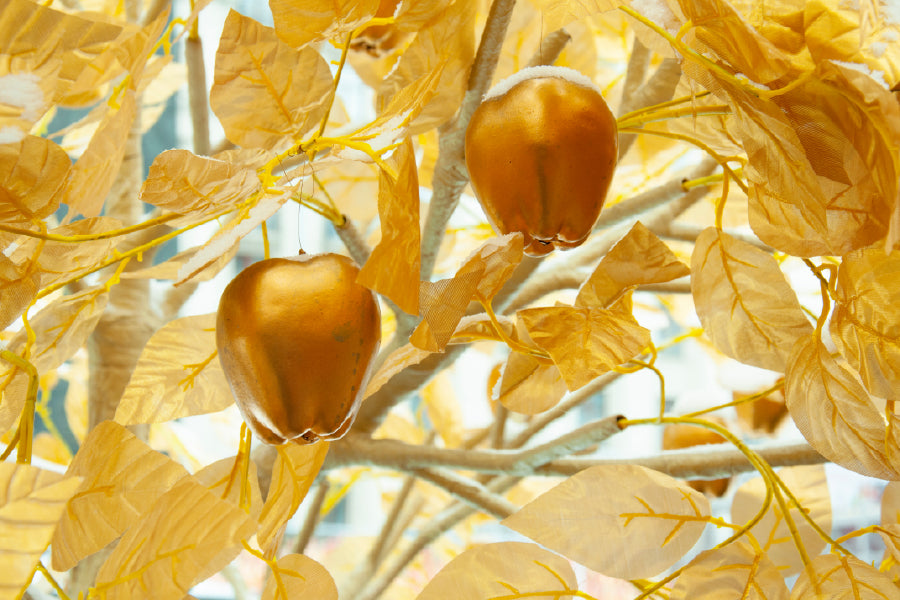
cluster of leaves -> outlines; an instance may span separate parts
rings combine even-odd
[[[538,543],[487,544],[466,550],[411,595],[420,598],[584,597],[570,562],[632,583],[639,597],[898,598],[896,563],[900,558],[900,496],[892,483],[885,494],[881,524],[848,535],[879,534],[888,548],[880,569],[861,561],[830,537],[830,508],[821,465],[774,470],[771,462],[705,413],[665,414],[665,375],[655,362],[662,347],[700,336],[720,355],[779,373],[789,414],[818,456],[851,470],[890,481],[900,479],[896,402],[900,393],[900,106],[900,21],[879,1],[851,9],[835,0],[765,5],[750,0],[572,1],[416,2],[270,0],[274,29],[231,11],[218,42],[212,87],[188,71],[192,91],[201,90],[196,124],[207,117],[206,98],[228,141],[213,155],[174,148],[154,157],[146,180],[129,175],[128,151],[185,75],[171,59],[174,43],[199,43],[197,21],[207,2],[195,1],[188,16],[149,12],[138,25],[118,14],[119,2],[96,2],[85,13],[24,0],[8,0],[0,17],[0,327],[4,328],[0,368],[0,433],[7,444],[0,470],[0,598],[20,598],[38,570],[65,596],[43,561],[49,547],[54,571],[65,572],[103,550],[86,596],[179,598],[245,551],[268,566],[263,598],[338,597],[333,575],[310,557],[283,549],[283,532],[321,472],[364,463],[409,473],[381,538],[343,585],[355,599],[379,596],[422,548],[475,511],[457,500],[430,497],[411,510],[410,490],[426,480]],[[87,421],[78,411],[79,365],[102,320],[113,318],[149,280],[171,281],[173,292],[214,277],[228,265],[241,242],[288,202],[300,203],[328,220],[362,268],[359,279],[385,301],[385,329],[391,333],[353,435],[336,443],[277,447],[271,471],[256,468],[245,429],[236,456],[192,470],[126,429],[224,410],[234,404],[215,355],[214,314],[174,318],[179,304],[145,324],[152,330],[111,413]],[[490,78],[516,72],[534,58],[572,66],[624,98],[618,108],[623,155],[605,219],[583,248],[539,262],[524,258],[521,234],[493,237],[481,226],[444,235],[466,181],[459,138]],[[674,424],[713,430],[735,450],[684,476],[730,474],[735,457],[760,474],[733,493],[731,522],[711,514],[707,497],[669,475],[685,463],[673,457],[657,470],[638,464],[593,464],[538,495],[509,489],[535,472],[562,474],[562,460],[629,426]],[[599,421],[543,445],[521,450],[534,435],[612,380],[646,369],[661,377],[658,416]],[[463,350],[484,341],[508,349],[491,389],[495,422],[480,432],[463,431],[458,407],[437,378]],[[634,315],[638,288],[675,290],[689,278],[690,310],[703,326],[675,340],[656,340]],[[374,90],[376,117],[367,123],[349,123],[342,110],[339,83],[350,67]],[[49,391],[66,377],[79,449],[69,457],[48,415]],[[157,264],[147,259],[160,244],[210,223],[218,225],[208,241]],[[390,410],[415,392],[424,400],[435,438]],[[708,525],[733,530],[732,536],[675,570]],[[802,305],[784,266],[806,270],[820,287],[813,308]],[[75,126],[47,131],[59,107],[90,108]],[[706,154],[689,177],[658,184],[675,162]],[[397,542],[405,512],[420,516],[418,538],[405,547]],[[143,218],[112,207],[115,195],[153,207]],[[503,431],[510,411],[529,421],[516,438]],[[64,473],[30,465],[33,454],[64,464]],[[424,228],[420,228],[420,188],[432,189]],[[331,43],[341,58],[332,66],[321,53]],[[91,377],[102,379],[104,366],[92,353]],[[768,394],[758,392],[734,404],[762,403]],[[34,436],[36,414],[52,431]],[[569,42],[561,56],[547,41]],[[800,574],[790,592],[784,578]]]

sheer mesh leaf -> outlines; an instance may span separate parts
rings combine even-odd
[[[268,579],[262,594],[262,600],[289,600],[293,598],[307,598],[319,600],[338,600],[337,588],[331,575],[324,567],[311,558],[298,554],[289,554],[278,559],[272,569],[272,574]]]
[[[527,597],[545,600],[570,596],[578,587],[577,580],[570,564],[562,558],[534,544],[517,542],[503,542],[475,546],[458,555],[431,579],[418,596],[416,600],[443,600],[449,598],[473,598]]]
[[[432,352],[418,348],[410,344],[406,344],[391,353],[380,367],[371,378],[368,383],[365,391],[364,398],[367,398],[378,391],[393,377],[409,367],[416,365],[420,363],[432,354]]]
[[[111,421],[106,421],[95,427],[84,441],[68,469],[67,475],[81,477],[83,480],[60,522],[52,542],[52,563],[55,570],[63,571],[73,567],[81,559],[103,548],[130,527],[139,523],[153,524],[148,520],[147,513],[170,487],[187,475],[187,471],[179,464],[151,448],[123,427]]]
[[[331,39],[343,42],[346,35],[373,17],[379,5],[379,0],[269,0],[269,7],[272,13],[278,37],[297,49],[315,41]]]
[[[117,409],[115,418],[117,422],[126,425],[163,422],[184,417],[220,411],[232,405],[234,400],[216,355],[215,332],[216,314],[180,318],[166,324],[153,335],[143,350]]]
[[[834,554],[824,554],[813,558],[809,569],[802,572],[794,585],[790,596],[790,600],[802,600],[816,598],[828,598],[832,600],[888,600],[900,597],[900,593],[890,578],[856,557]]]
[[[900,287],[897,282],[900,275],[900,252],[886,254],[879,246],[856,251],[843,257],[838,272],[837,296],[830,326],[832,337],[843,355],[859,373],[865,386],[872,394],[885,398],[900,398]]]
[[[881,506],[881,525],[893,525],[900,524],[900,482],[895,482],[891,481],[885,486],[882,497]]]
[[[598,376],[609,371],[633,358],[644,350],[650,343],[650,332],[635,322],[631,315],[600,308],[578,308],[566,306],[527,309],[518,311],[517,316],[521,319],[534,343],[549,354],[558,368],[569,390],[574,391],[585,385]]]
[[[855,374],[837,359],[833,358],[825,346],[813,335],[797,343],[791,356],[785,379],[785,396],[788,409],[798,428],[810,444],[826,458],[848,469],[870,476],[885,479],[900,479],[900,470],[889,450],[889,433],[885,419]]]
[[[753,549],[748,543],[738,541],[724,547],[705,551],[692,560],[677,579],[670,596],[670,600],[730,600],[737,598],[744,600],[788,600],[789,592],[782,575],[777,568],[765,554]]]
[[[332,87],[332,78],[329,66],[315,48],[307,47],[297,50],[280,40],[274,30],[231,10],[226,20],[216,55],[214,83],[210,91],[210,106],[220,120],[229,140],[242,147],[272,149],[287,145],[318,124],[324,114],[328,94]],[[304,14],[306,23],[315,19],[312,14]],[[279,24],[279,15],[275,12],[275,22]]]
[[[261,548],[268,554],[274,554],[283,533],[286,523],[294,514],[306,495],[320,470],[328,451],[329,443],[319,442],[311,445],[288,444],[276,447],[278,454],[273,469],[270,488],[260,516],[258,539]]]
[[[63,201],[71,210],[89,217],[98,216],[102,210],[103,204],[118,174],[128,145],[127,141],[136,113],[136,100],[133,90],[127,90],[120,99],[118,107],[109,107],[100,125],[92,137],[86,150],[73,165]]]
[[[387,105],[397,92],[426,74],[440,69],[442,73],[434,95],[428,99],[422,110],[410,124],[410,134],[422,133],[440,125],[456,114],[466,89],[469,71],[475,52],[475,19],[476,3],[469,0],[456,0],[418,29],[415,38],[404,51],[395,67],[379,88],[376,104],[379,109]]]
[[[155,158],[141,189],[141,201],[167,210],[196,217],[213,213],[235,205],[246,199],[259,188],[259,181],[254,170],[235,163],[197,156],[187,150],[175,149],[163,152]]]
[[[510,411],[531,415],[541,413],[555,406],[567,391],[566,384],[557,366],[543,363],[534,357],[516,352],[510,352],[500,377],[497,400]]]
[[[796,296],[772,256],[761,250],[711,227],[707,229],[698,237],[692,257],[691,272],[691,285],[696,311],[707,335],[721,352],[744,363],[776,371],[784,371],[791,348],[799,338],[812,332],[812,327],[802,310]]]
[[[100,569],[95,586],[96,590],[108,600],[142,598],[164,600],[183,597],[192,586],[222,569],[241,552],[241,541],[253,534],[256,525],[251,518],[236,506],[222,499],[191,477],[186,477],[161,496],[140,522],[131,527],[124,535]]]
[[[395,165],[399,177],[396,181],[382,171],[379,175],[378,207],[381,227],[381,239],[358,274],[357,283],[370,288],[392,300],[401,309],[410,315],[418,314],[420,267],[419,191],[414,150],[411,139],[407,138],[390,159]]]
[[[469,304],[475,298],[488,301],[503,287],[523,257],[523,237],[519,232],[489,239],[467,259],[453,278],[433,282],[421,281],[419,305],[423,320],[410,338],[410,343],[421,349],[433,352],[441,351],[450,340]]]
[[[575,306],[584,307],[601,307],[606,308],[626,290],[641,285],[666,282],[689,275],[690,271],[661,240],[641,223],[637,222],[632,228],[604,257],[589,278],[582,286],[576,299]]]
[[[799,501],[809,517],[825,531],[831,531],[832,516],[830,499],[823,465],[784,468],[778,471],[778,475]],[[763,517],[750,531],[768,557],[785,577],[795,574],[803,569],[802,560],[778,505],[774,500]],[[756,477],[746,482],[738,488],[733,498],[731,510],[732,522],[739,524],[749,522],[758,512],[762,506],[765,495],[765,485],[761,477]],[[806,552],[811,556],[819,553],[825,546],[825,542],[794,506],[790,512]]]
[[[0,221],[10,224],[22,225],[31,223],[33,219],[43,219],[53,214],[59,206],[63,193],[71,163],[65,152],[56,144],[50,140],[28,135],[16,144],[0,144]]]
[[[28,465],[2,461],[0,465],[0,566],[0,600],[15,600],[21,597],[24,590],[30,582],[37,564],[48,545],[59,520],[66,508],[66,503],[77,490],[81,482],[80,477],[66,477]]]
[[[538,0],[534,3],[541,9],[543,17],[543,26],[545,31],[554,31],[563,27],[574,21],[578,21],[601,12],[612,10],[623,3],[612,0]]]
[[[685,555],[699,539],[709,514],[709,502],[703,495],[667,475],[636,465],[603,466],[588,468],[567,479],[522,508],[502,523],[548,548],[605,575],[626,579],[650,577],[663,571]],[[586,535],[586,532],[602,532],[602,535]]]

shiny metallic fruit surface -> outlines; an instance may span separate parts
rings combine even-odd
[[[248,266],[229,283],[221,297],[217,314],[216,337],[220,361],[242,415],[253,432],[265,442],[276,445],[291,441],[303,444],[340,438],[347,432],[356,416],[369,375],[373,359],[379,348],[381,327],[378,302],[373,292],[355,282],[359,270],[351,259],[337,254],[302,254],[296,257],[266,259]]]

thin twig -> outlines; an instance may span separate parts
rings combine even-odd
[[[541,42],[537,51],[531,58],[525,67],[534,67],[538,66],[551,65],[555,62],[566,46],[571,40],[571,35],[563,29],[559,29],[547,35]]]
[[[443,489],[478,510],[500,519],[504,519],[517,511],[518,507],[501,496],[492,492],[478,482],[450,471],[442,469],[418,469],[413,471],[419,477]]]
[[[201,38],[192,31],[185,41],[185,59],[187,70],[189,106],[193,130],[193,150],[196,155],[208,155],[210,151],[209,116],[208,95],[206,84],[206,72],[203,54],[203,46]]]
[[[390,547],[387,544],[388,540],[392,537],[400,516],[414,488],[417,477],[408,474],[404,479],[402,486],[394,501],[378,536],[370,552],[368,562],[373,567],[377,565],[383,560],[386,549]]]
[[[663,238],[684,241],[693,242],[707,228],[699,225],[680,222],[673,222],[667,224],[663,223],[653,228],[654,233]],[[766,252],[771,253],[775,250],[764,243],[755,236],[740,232],[725,229],[725,233],[734,238],[761,249]]]
[[[651,77],[634,93],[629,97],[624,99],[623,104],[620,108],[620,114],[624,114],[637,109],[662,103],[671,100],[681,76],[681,66],[679,60],[672,58],[666,58],[660,65]],[[626,155],[636,138],[635,134],[619,134],[619,160]]]
[[[303,526],[298,535],[294,549],[294,553],[299,554],[303,554],[313,536],[321,517],[321,510],[330,487],[330,484],[326,476],[319,479],[315,495],[312,498],[307,511]]]

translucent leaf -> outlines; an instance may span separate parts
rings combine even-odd
[[[465,261],[453,278],[440,280],[436,282],[424,281],[420,284],[419,305],[423,320],[410,337],[410,343],[421,349],[433,352],[441,351],[450,340],[468,305],[476,297],[488,301],[502,288],[523,257],[523,238],[520,232],[489,239]]]
[[[239,146],[272,149],[291,142],[318,124],[324,114],[328,94],[332,86],[332,77],[328,65],[315,48],[307,47],[297,50],[280,40],[274,30],[231,10],[226,20],[216,55],[214,83],[210,91],[210,106],[221,122],[228,139]],[[287,4],[273,0],[273,13],[280,28],[295,20],[282,22],[276,7]],[[312,14],[303,14],[305,24],[316,20]],[[294,10],[303,10],[292,1]]]
[[[37,254],[37,267],[41,272],[41,286],[46,287],[71,278],[78,274],[90,270],[107,257],[118,241],[114,239],[83,240],[76,243],[57,241],[45,241],[23,236],[20,240],[20,244],[13,254],[13,259],[25,261]],[[62,236],[72,236],[95,235],[119,228],[123,225],[118,219],[104,216],[81,219],[69,224],[51,229],[49,233]]]
[[[40,286],[40,273],[29,269],[27,264],[20,266],[3,254],[0,254],[0,328],[4,329],[24,312],[31,304],[37,293]]]
[[[369,397],[375,393],[385,385],[390,379],[408,367],[416,365],[420,363],[433,353],[429,351],[420,349],[410,344],[406,344],[391,353],[369,381],[364,395],[364,399]]]
[[[299,48],[314,41],[334,39],[344,42],[342,38],[374,16],[379,4],[379,0],[268,0],[279,37],[292,46]]]
[[[531,415],[540,413],[556,405],[567,391],[566,384],[559,370],[555,365],[543,363],[534,357],[516,352],[510,352],[500,377],[497,400],[510,411]]]
[[[378,215],[376,203],[372,203],[372,198],[378,197],[380,181],[380,170],[374,165],[354,160],[343,160],[317,172],[319,179],[341,212],[356,223],[367,223]]]
[[[0,144],[0,221],[12,224],[29,224],[36,220],[43,219],[53,214],[59,206],[64,190],[71,162],[65,152],[56,144],[49,140],[28,135],[16,144]]]
[[[211,214],[244,201],[259,188],[260,183],[254,170],[234,163],[197,156],[186,150],[176,149],[164,151],[155,158],[141,189],[141,200],[158,207],[182,214],[202,215]]]
[[[267,195],[261,198],[249,211],[243,212],[225,225],[188,260],[178,271],[176,285],[180,284],[192,279],[196,275],[204,271],[219,260],[223,254],[229,251],[258,226],[278,211],[290,196],[286,193],[279,195]]]
[[[192,586],[223,568],[241,552],[241,541],[254,533],[255,523],[241,509],[216,495],[192,478],[186,477],[176,484],[158,500],[142,520],[126,532],[99,571],[95,587],[98,593],[109,600],[136,598],[167,600],[183,597]]]
[[[566,306],[524,309],[517,313],[535,344],[549,354],[558,368],[569,390],[573,392],[599,376],[628,361],[643,351],[650,343],[650,332],[636,323],[631,316],[600,308],[578,308]]]
[[[26,401],[30,380],[29,376],[22,369],[15,367],[10,367],[6,361],[0,361],[3,370],[0,374],[0,391],[2,395],[0,399],[0,434],[8,431],[15,425],[18,420]]]
[[[886,526],[891,525],[900,524],[900,482],[895,482],[891,481],[885,486],[882,497],[881,506],[881,524]]]
[[[61,297],[48,305],[28,320],[36,336],[35,342],[30,349],[29,360],[41,374],[56,368],[68,359],[80,348],[84,346],[106,307],[108,298],[108,292],[102,286],[89,288],[78,293]],[[20,354],[26,345],[28,334],[22,329],[9,343],[8,348]]]
[[[627,289],[646,284],[667,282],[690,274],[688,267],[678,260],[673,252],[648,229],[638,221],[627,234],[607,253],[589,278],[582,286],[574,304],[579,307],[597,307],[608,308]]]
[[[789,125],[801,146],[797,164],[786,170],[815,178],[818,189],[811,197],[798,190],[781,195],[762,182],[762,178],[774,178],[772,163],[745,171],[757,185],[751,197],[750,224],[762,240],[779,249],[798,256],[841,255],[873,243],[886,235],[892,209],[897,199],[900,164],[896,162],[900,139],[900,108],[889,91],[869,76],[851,67],[825,61],[817,65],[815,74],[797,88],[774,99],[777,115]],[[809,211],[823,211],[825,223]]]
[[[226,500],[240,507],[241,483],[241,474],[240,465],[236,465],[236,457],[229,457],[215,462],[194,473],[195,480],[205,486],[219,498]],[[258,520],[262,509],[263,502],[259,486],[257,468],[256,463],[251,459],[248,466],[248,473],[250,510],[249,514],[254,520]]]
[[[692,257],[691,272],[691,287],[697,313],[709,337],[721,352],[747,364],[777,371],[784,371],[790,350],[799,338],[811,333],[813,329],[803,312],[795,294],[771,255],[747,243],[736,239],[712,227],[707,229],[698,237]]]
[[[216,315],[213,313],[176,319],[165,325],[152,336],[143,350],[116,412],[116,421],[124,425],[162,422],[184,417],[220,411],[231,405],[234,400],[216,355],[215,330]]]
[[[789,71],[791,64],[789,57],[754,29],[743,15],[738,12],[731,4],[721,0],[702,0],[695,2],[687,0],[679,0],[678,4],[686,18],[694,25],[688,29],[684,40],[699,51],[711,52],[734,71],[742,73],[757,83],[767,84],[782,77]]]
[[[28,465],[2,461],[0,465],[0,562],[3,566],[0,576],[0,600],[15,600],[20,598],[24,589],[30,582],[38,562],[49,544],[58,520],[65,510],[66,504],[81,483],[80,477],[66,477]]]
[[[859,373],[866,387],[872,394],[885,398],[896,398],[900,393],[900,291],[897,284],[897,275],[900,270],[900,251],[887,254],[879,247],[856,251],[843,257],[838,272],[837,296],[831,322],[832,337],[843,355]]]
[[[169,259],[155,265],[150,265],[146,268],[134,271],[127,271],[122,274],[122,279],[137,278],[142,278],[166,280],[177,280],[182,267],[198,253],[202,247],[193,247],[178,253]],[[214,260],[209,262],[191,275],[191,281],[195,282],[208,281],[212,279],[226,267],[238,252],[240,246],[235,244]]]
[[[128,145],[127,141],[136,113],[136,102],[134,92],[128,89],[122,96],[118,108],[109,107],[103,121],[94,134],[87,148],[72,168],[63,202],[76,212],[91,218],[100,214],[105,199],[118,173]]]
[[[262,600],[289,600],[295,598],[307,598],[319,600],[338,600],[337,588],[331,575],[324,567],[314,560],[306,556],[297,554],[289,554],[278,559],[267,582],[262,594]]]
[[[778,471],[778,475],[799,501],[808,515],[813,520],[826,532],[831,530],[832,514],[829,494],[823,465],[784,468]],[[785,577],[803,570],[803,564],[788,527],[775,500],[761,520],[750,530],[766,554]],[[765,485],[761,477],[756,477],[740,486],[733,497],[731,513],[733,523],[745,523],[755,516],[761,507],[765,496]],[[801,542],[810,556],[817,554],[824,548],[825,542],[795,508],[790,508],[790,514],[797,528]]]
[[[579,21],[587,17],[611,10],[624,3],[613,0],[536,0],[535,4],[543,11],[543,27],[545,31],[550,32],[557,30],[574,21]]]
[[[546,600],[570,596],[578,589],[577,580],[570,564],[562,558],[534,544],[518,542],[502,542],[474,546],[461,553],[437,573],[418,595],[416,600],[444,600],[450,598],[474,598],[525,597]]]
[[[605,575],[626,579],[650,577],[661,572],[683,557],[694,545],[704,530],[709,512],[709,503],[703,495],[691,489],[687,485],[661,473],[635,465],[593,466],[576,474],[542,495],[503,521],[504,525],[563,555]],[[585,532],[603,532],[603,535],[586,535]]]
[[[785,378],[785,396],[788,409],[798,428],[813,448],[830,460],[848,469],[870,476],[885,479],[900,479],[900,470],[888,451],[888,431],[885,419],[855,374],[832,356],[824,345],[813,335],[797,343],[791,356]]]
[[[420,268],[419,189],[414,150],[411,139],[407,138],[390,159],[395,165],[399,179],[394,180],[382,171],[379,176],[378,206],[381,229],[381,239],[362,268],[356,282],[370,288],[392,300],[402,310],[411,315],[418,314]]]
[[[440,435],[445,447],[459,447],[462,442],[464,431],[463,415],[459,400],[454,390],[453,380],[447,371],[441,371],[427,384],[423,387],[420,393],[434,430]]]
[[[855,557],[835,554],[824,554],[813,558],[809,569],[802,572],[794,585],[790,596],[791,600],[802,600],[816,598],[828,598],[832,600],[885,600],[898,598],[898,591],[891,579],[868,564]]]
[[[291,443],[276,447],[278,454],[273,469],[270,488],[260,518],[260,525],[258,533],[258,541],[263,551],[269,554],[274,553],[288,520],[292,517],[300,505],[320,470],[328,451],[329,443],[319,442],[311,445],[299,445]]]
[[[439,126],[456,114],[466,89],[469,71],[475,54],[475,15],[476,3],[470,0],[456,0],[420,28],[412,42],[403,52],[396,66],[379,88],[376,104],[379,109],[387,105],[397,92],[414,82],[422,76],[438,69],[442,70],[440,82],[433,97],[427,100],[425,106],[412,123],[410,132],[414,134],[424,132]]]
[[[66,475],[82,477],[83,480],[60,522],[52,543],[52,562],[54,569],[61,571],[68,570],[83,558],[103,548],[134,524],[147,521],[145,515],[171,486],[187,475],[187,471],[179,464],[148,446],[123,427],[111,421],[106,421],[95,427],[86,438],[69,467]]]
[[[730,600],[736,598],[743,600],[788,600],[789,592],[782,574],[765,554],[757,552],[746,542],[734,542],[725,547],[705,551],[692,560],[678,578],[673,588],[670,600]]]

